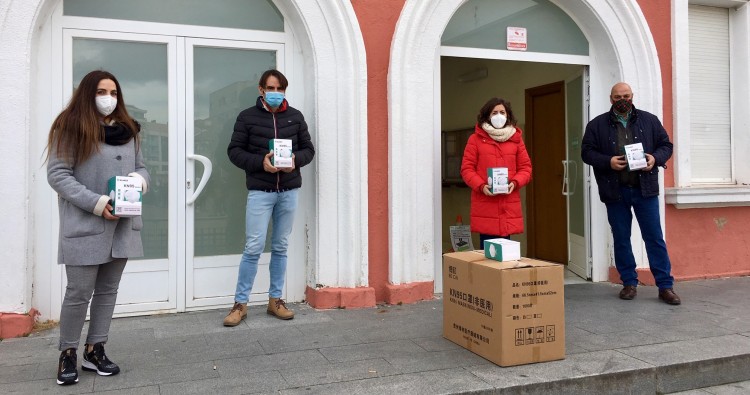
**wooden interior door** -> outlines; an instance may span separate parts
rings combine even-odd
[[[532,181],[527,190],[527,255],[531,257],[566,264],[568,260],[567,231],[567,209],[565,197],[562,193],[564,171],[563,162],[566,158],[565,121],[565,101],[564,82],[561,81],[525,90],[526,118],[526,140],[532,161],[533,171]]]

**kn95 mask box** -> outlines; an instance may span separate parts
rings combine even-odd
[[[508,168],[504,167],[496,167],[494,168],[487,168],[487,183],[490,188],[490,191],[494,194],[509,194]]]
[[[114,176],[109,179],[108,184],[109,195],[113,209],[111,213],[116,216],[125,217],[132,217],[142,215],[142,179],[138,177]]]
[[[292,141],[289,139],[271,139],[269,142],[269,148],[273,153],[271,159],[271,163],[274,167],[281,168],[289,168],[293,167],[292,148]]]
[[[484,241],[484,252],[486,258],[502,262],[507,261],[518,260],[521,258],[520,247],[520,242],[501,238],[496,238],[494,239],[489,239]]]
[[[647,167],[647,161],[643,147],[642,143],[637,143],[633,144],[623,146],[624,151],[628,164],[628,168],[630,171],[639,170]]]

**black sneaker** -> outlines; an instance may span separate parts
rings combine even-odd
[[[84,360],[82,363],[82,369],[88,371],[95,371],[99,375],[104,376],[115,375],[120,372],[120,368],[114,363],[107,358],[102,342],[95,344],[91,352],[83,352]],[[88,343],[85,348],[88,349]]]
[[[62,385],[68,385],[78,383],[77,359],[76,348],[69,348],[60,353],[57,377],[57,384]]]

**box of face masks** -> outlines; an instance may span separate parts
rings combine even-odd
[[[564,359],[565,355],[564,278],[564,265],[524,258],[517,261],[499,262],[487,259],[480,251],[446,253],[443,257],[443,337],[501,366],[509,366]]]
[[[484,240],[484,249],[485,257],[491,259],[502,262],[505,261],[519,260],[521,258],[520,251],[520,244],[519,242],[502,238]]]
[[[505,194],[509,193],[508,168],[502,167],[495,168],[488,168],[487,171],[488,180],[487,183],[490,188],[491,193],[496,194]]]
[[[628,168],[630,171],[639,170],[647,167],[647,161],[643,147],[641,143],[636,143],[634,144],[626,145],[623,147],[626,158],[628,162]]]
[[[271,160],[272,166],[279,168],[289,168],[293,167],[292,148],[292,141],[288,139],[271,139],[269,142],[269,148],[273,153]]]
[[[108,184],[109,195],[113,209],[111,213],[116,216],[127,217],[140,216],[142,213],[142,179],[138,177],[116,176],[109,179]]]

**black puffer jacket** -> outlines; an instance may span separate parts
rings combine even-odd
[[[243,111],[238,115],[227,151],[230,161],[246,172],[246,185],[249,190],[262,190],[273,191],[300,188],[302,183],[300,168],[310,163],[314,156],[314,147],[305,121],[301,112],[289,106],[285,99],[277,112],[273,113],[266,110],[260,96],[255,105]],[[291,140],[293,153],[295,157],[295,169],[288,173],[281,171],[274,173],[266,172],[263,167],[264,156],[269,153],[269,140],[275,138]]]
[[[611,168],[610,163],[611,157],[622,155],[617,149],[617,129],[611,108],[609,112],[599,115],[587,124],[581,147],[582,160],[593,167],[601,201],[605,203],[620,201],[619,173]],[[658,179],[659,167],[666,167],[667,160],[672,156],[673,146],[666,131],[656,116],[643,110],[638,110],[634,107],[627,126],[632,131],[636,143],[642,143],[645,152],[654,156],[655,162],[654,167],[649,171],[638,171],[641,191],[643,197],[659,196],[659,188]]]

